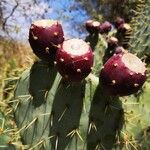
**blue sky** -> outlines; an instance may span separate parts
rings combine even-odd
[[[14,13],[12,17],[9,18],[7,24],[11,26],[9,30],[10,30],[11,36],[12,37],[19,40],[27,41],[28,37],[28,32],[30,25],[32,21],[44,18],[54,19],[59,20],[62,24],[65,33],[65,37],[68,38],[78,37],[79,38],[85,38],[87,32],[86,32],[84,27],[84,23],[89,17],[86,11],[82,6],[83,5],[79,2],[74,1],[76,0],[39,0],[37,4],[33,4],[33,1],[27,0],[19,0],[19,6]],[[5,8],[5,12],[4,13],[5,17],[7,17],[15,4],[15,0],[6,0]],[[45,13],[44,9],[45,10],[47,11]]]

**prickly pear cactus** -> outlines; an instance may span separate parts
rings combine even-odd
[[[92,75],[90,75],[88,79],[79,83],[68,83],[63,81],[60,76],[56,71],[54,67],[47,63],[41,61],[34,64],[31,69],[24,72],[20,79],[16,90],[15,95],[16,104],[14,105],[15,111],[15,117],[23,142],[29,149],[38,149],[41,147],[44,149],[66,149],[64,148],[73,149],[82,149],[80,148],[94,149],[94,147],[100,148],[101,147],[105,147],[110,150],[115,140],[115,136],[117,131],[122,127],[123,117],[123,111],[121,103],[117,97],[111,97],[104,94],[98,84],[98,78]]]
[[[150,16],[149,18],[150,10],[150,1],[146,0],[148,1],[144,1],[146,2],[141,4],[144,6],[140,9],[142,10],[138,12],[139,11],[135,12],[139,15],[134,19],[134,17],[132,22],[131,22],[134,28],[134,33],[131,39],[129,44],[130,46],[130,50],[133,52],[137,53],[138,56],[143,57],[143,58],[149,65],[150,59],[150,39],[149,41],[150,37]]]
[[[11,143],[12,139],[12,135],[11,135],[13,130],[14,129],[10,127],[12,127],[9,120],[8,119],[1,111],[0,114],[0,149],[9,150],[15,150],[15,148],[13,144]]]
[[[25,149],[34,150],[71,150],[75,149],[82,150],[98,150],[102,149],[106,150],[117,149],[132,149],[149,150],[149,125],[150,123],[149,118],[150,114],[149,107],[149,95],[150,85],[148,80],[145,85],[139,92],[134,95],[126,97],[110,96],[104,91],[99,80],[99,75],[100,71],[103,66],[103,60],[102,58],[105,54],[105,49],[107,49],[107,43],[105,40],[105,36],[95,33],[89,35],[85,41],[90,42],[94,55],[94,65],[91,74],[86,79],[76,83],[72,83],[62,79],[55,66],[49,62],[39,61],[35,62],[32,67],[24,72],[18,82],[15,92],[13,108],[14,108],[14,115],[16,123],[19,129],[17,133],[21,134],[22,141],[25,146]],[[149,24],[146,24],[147,28],[142,28],[140,29],[141,40],[148,45],[148,41],[141,33],[146,33],[143,35],[147,35],[149,30]],[[136,46],[129,46],[129,50],[138,46],[137,41],[131,41],[130,44]],[[148,13],[150,9],[145,9],[145,18],[149,18]],[[150,8],[147,2],[146,8]]]

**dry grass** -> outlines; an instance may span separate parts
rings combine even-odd
[[[34,56],[31,49],[29,45],[25,44],[23,44],[20,42],[15,41],[11,40],[7,40],[7,39],[0,38],[0,97],[2,100],[2,91],[3,93],[2,86],[2,81],[6,78],[13,76],[15,76],[15,71],[18,70],[21,72],[22,71],[29,67],[33,63],[34,57]]]
[[[33,56],[31,48],[29,46],[16,41],[3,39],[0,39],[0,70],[2,70],[4,66],[10,62],[11,61],[15,61],[16,65],[19,67],[26,67],[31,63],[30,61],[32,60]]]

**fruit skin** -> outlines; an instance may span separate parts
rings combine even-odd
[[[105,63],[112,55],[113,57],[114,52],[115,54],[115,49],[118,45],[118,41],[119,42],[117,38],[112,36],[110,37],[106,40],[107,44],[107,50],[106,48],[105,53],[103,59],[103,63]]]
[[[129,42],[131,38],[132,33],[132,29],[130,25],[126,23],[123,23],[125,24],[121,24],[118,28],[117,31],[116,36],[119,40],[119,45],[123,46],[124,48],[128,48],[129,46]]]
[[[56,66],[58,70],[58,71],[66,80],[74,82],[79,82],[83,79],[91,72],[91,68],[93,64],[93,53],[91,47],[86,43],[88,45],[89,49],[88,50],[85,54],[81,55],[73,55],[69,53],[67,53],[63,47],[63,44],[62,44],[60,49],[57,51],[56,56],[56,61],[57,65]],[[84,43],[85,43],[83,40],[81,41]],[[78,44],[77,42],[76,44]]]
[[[114,24],[116,25],[114,26],[118,29],[120,25],[124,24],[125,22],[125,20],[123,18],[119,17],[117,17]]]
[[[124,23],[120,25],[118,29],[118,31],[124,33],[130,30],[132,30],[131,26],[129,24],[125,23]]]
[[[145,74],[139,73],[135,73],[137,72],[132,71],[123,63],[122,58],[126,53],[119,53],[121,54],[116,54],[111,57],[104,65],[104,68],[101,70],[100,75],[100,80],[104,89],[111,95],[117,95],[124,96],[129,95],[135,93],[141,88],[145,81],[147,77],[146,76],[146,69],[144,73]],[[134,56],[133,53],[132,55]]]
[[[105,22],[101,24],[99,28],[99,31],[102,35],[104,33],[108,33],[112,28],[112,24],[110,22],[106,21]]]
[[[97,33],[99,32],[100,22],[92,20],[87,20],[89,21],[86,21],[85,25],[86,29],[90,34]]]
[[[64,35],[62,27],[60,23],[56,21],[56,22],[49,26],[48,27],[38,26],[33,23],[31,25],[29,32],[29,42],[32,49],[35,54],[41,59],[45,61],[52,62],[53,62],[57,48],[57,46],[63,42],[64,40]]]
[[[118,42],[119,42],[117,38],[112,36],[113,37],[108,38],[107,41],[108,47],[109,49],[113,49],[117,47],[118,46]]]

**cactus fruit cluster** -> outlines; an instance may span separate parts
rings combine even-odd
[[[86,42],[80,39],[73,39],[65,40],[61,25],[58,21],[44,20],[37,21],[32,24],[29,33],[29,41],[34,53],[41,59],[35,62],[32,67],[26,70],[21,76],[16,87],[12,106],[14,110],[14,119],[18,128],[17,133],[20,134],[22,143],[25,147],[23,149],[34,150],[108,150],[118,149],[119,150],[150,150],[149,137],[149,127],[150,123],[149,118],[150,117],[149,104],[150,88],[149,79],[146,67],[150,68],[142,62],[140,58],[143,58],[142,46],[148,47],[149,41],[147,39],[149,36],[149,26],[148,22],[144,28],[142,23],[143,13],[145,16],[145,23],[149,18],[149,1],[145,5],[145,10],[139,16],[137,28],[142,27],[138,33],[132,30],[134,39],[126,37],[131,30],[124,30],[124,25],[126,28],[126,22],[120,18],[116,20],[114,30],[109,22],[100,23],[92,20],[86,22],[86,28],[90,34],[86,40]],[[141,39],[142,47],[134,38],[138,35]],[[139,58],[130,52],[136,52],[137,49]]]
[[[85,26],[87,30],[90,34],[97,33],[102,33],[100,34],[108,33],[112,28],[112,24],[110,22],[106,21],[102,23],[98,22],[100,21],[89,20],[87,22],[86,20]]]

